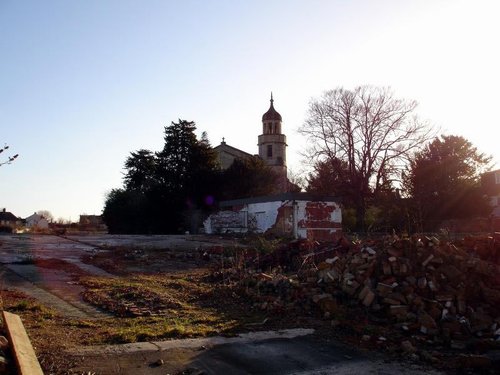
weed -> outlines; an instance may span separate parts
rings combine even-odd
[[[40,314],[43,319],[52,319],[55,315],[54,311],[35,301],[23,300],[9,308],[13,311],[22,312],[31,312],[36,314]]]
[[[26,300],[23,300],[11,307],[12,310],[19,311],[26,311],[31,310],[30,308],[31,304],[30,302]]]
[[[96,328],[100,327],[98,323],[97,325],[96,322],[84,320],[70,320],[65,324],[71,327],[84,328]]]

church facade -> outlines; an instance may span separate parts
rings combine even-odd
[[[289,184],[287,177],[286,150],[287,145],[286,140],[286,136],[282,131],[282,116],[274,109],[274,100],[271,92],[270,106],[267,112],[262,115],[262,133],[258,137],[258,155],[277,176],[277,190],[281,192],[287,192]],[[217,146],[213,149],[216,151],[219,163],[222,169],[227,169],[235,159],[244,159],[253,155],[227,144],[224,140]]]

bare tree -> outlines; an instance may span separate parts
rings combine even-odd
[[[313,162],[338,159],[344,161],[347,166],[349,183],[351,187],[351,200],[356,208],[357,228],[363,230],[367,199],[397,177],[411,152],[432,138],[431,129],[427,124],[420,121],[414,112],[417,106],[416,102],[396,98],[391,89],[368,86],[361,86],[350,90],[339,88],[325,92],[322,97],[311,101],[305,123],[300,127],[299,132],[308,138],[309,146],[305,154]]]
[[[12,156],[8,156],[6,160],[2,161],[0,161],[0,166],[4,165],[5,164],[9,164],[17,158],[20,155],[16,154]],[[8,145],[4,145],[1,149],[0,147],[0,154],[9,149],[9,147]]]
[[[52,222],[54,221],[54,217],[50,211],[46,210],[40,210],[36,212],[39,215],[44,217],[48,222]]]

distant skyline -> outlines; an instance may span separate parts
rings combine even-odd
[[[199,134],[205,130],[214,147],[224,138],[228,144],[253,154],[257,153],[257,137],[261,132],[261,116],[268,109],[271,90],[276,110],[283,116],[283,131],[288,137],[288,167],[296,173],[302,170],[300,152],[306,144],[296,130],[304,121],[309,101],[336,87],[352,88],[366,84],[392,87],[397,97],[418,100],[417,113],[444,133],[463,136],[482,152],[493,156],[496,168],[500,168],[499,121],[497,114],[500,80],[498,48],[500,1],[421,0],[339,1],[332,0],[200,1],[127,0],[45,1],[4,0],[0,2],[0,143],[11,146],[7,155],[20,154],[13,164],[0,166],[0,206],[22,218],[40,210],[48,210],[57,218],[77,220],[80,214],[100,214],[107,192],[122,185],[123,165],[130,152],[143,148],[158,151],[163,147],[163,128],[178,119],[195,120]]]

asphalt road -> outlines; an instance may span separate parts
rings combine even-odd
[[[311,330],[302,330],[298,329],[279,332],[263,332],[227,339],[223,338],[176,340],[165,342],[142,343],[96,348],[89,348],[74,354],[80,357],[79,365],[72,369],[78,373],[141,375],[166,374],[215,375],[224,374],[233,375],[260,374],[264,375],[295,374],[299,375],[340,374],[373,374],[386,375],[393,374],[418,375],[428,374],[435,375],[440,373],[428,368],[424,368],[412,363],[390,362],[383,358],[372,353],[365,353],[349,348],[335,340],[312,334]]]

